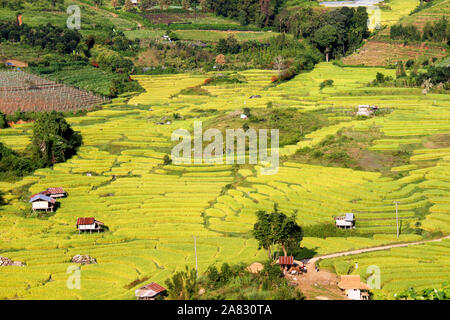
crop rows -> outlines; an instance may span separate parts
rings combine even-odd
[[[54,110],[61,111],[68,111],[82,109],[86,108],[106,102],[104,98],[67,86],[19,71],[7,71],[5,72],[0,72],[0,111],[7,114],[12,114],[18,110],[27,111],[50,111]]]

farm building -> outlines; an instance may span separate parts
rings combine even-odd
[[[33,195],[30,197],[33,197],[40,194],[55,199],[66,197],[68,196],[68,194],[63,188],[59,188],[59,187],[57,188],[49,188],[43,191]]]
[[[369,288],[366,284],[360,281],[360,275],[342,275],[341,280],[338,284],[338,287],[342,290],[344,290],[348,298],[352,300],[369,300],[369,296],[368,292]]]
[[[45,191],[50,197],[55,199],[60,198],[67,197],[68,195],[68,194],[63,188],[57,187],[55,188],[49,188]]]
[[[281,268],[287,272],[287,270],[288,270],[293,266],[294,262],[294,257],[292,256],[280,256],[277,261]]]
[[[363,105],[359,105],[358,108],[357,115],[368,116],[370,116],[374,114],[378,109],[378,107],[377,106]]]
[[[53,212],[55,208],[56,200],[43,194],[38,194],[34,196],[30,199],[29,203],[32,203],[32,207],[33,211],[44,211],[49,212],[47,211]]]
[[[340,216],[335,218],[335,222],[337,227],[347,229],[354,228],[355,226],[355,218],[353,213],[346,213],[345,216]]]
[[[91,234],[93,230],[94,231],[100,232],[104,227],[104,223],[96,220],[92,217],[87,217],[89,218],[78,218],[77,221],[76,226],[79,231],[79,233],[82,231],[89,231]]]
[[[154,300],[159,296],[163,295],[166,291],[166,289],[158,284],[154,282],[151,283],[146,285],[140,288],[135,291],[135,296],[136,296],[138,300]]]

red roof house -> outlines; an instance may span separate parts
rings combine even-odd
[[[79,231],[79,233],[82,231],[88,231],[90,232],[95,231],[100,232],[100,230],[104,228],[104,223],[100,221],[95,220],[95,218],[91,217],[87,217],[83,218],[78,218],[77,221],[76,226]]]
[[[151,283],[146,285],[140,288],[135,291],[135,296],[136,296],[138,300],[155,300],[155,299],[166,291],[166,288],[165,288],[154,282]]]
[[[68,195],[66,191],[62,188],[61,187],[58,187],[54,188],[49,188],[45,191],[49,194],[50,197],[55,198],[60,198],[65,197]]]
[[[278,260],[278,264],[283,265],[293,265],[294,263],[294,257],[292,256],[280,256]]]

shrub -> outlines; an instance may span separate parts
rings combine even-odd
[[[4,113],[0,112],[0,129],[6,128],[8,127],[8,123],[6,117],[6,115]]]
[[[320,85],[320,90],[321,90],[328,86],[330,87],[333,86],[334,81],[332,80],[324,80]]]

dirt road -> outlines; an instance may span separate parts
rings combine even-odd
[[[353,250],[349,251],[319,256],[301,261],[306,265],[307,273],[291,278],[298,286],[307,299],[326,300],[326,299],[343,300],[347,299],[338,287],[339,277],[335,274],[326,270],[315,271],[315,264],[320,259],[329,259],[343,256],[360,254],[369,252],[393,249],[391,248],[405,247],[433,242],[439,242],[445,239],[450,239],[450,235],[436,239],[387,245],[369,248]]]

